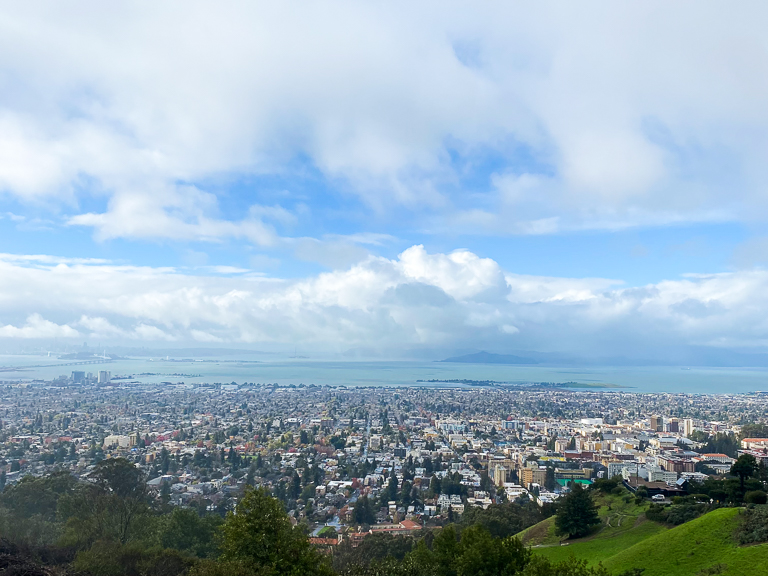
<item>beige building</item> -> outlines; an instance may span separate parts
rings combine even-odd
[[[507,482],[508,473],[509,469],[507,467],[500,465],[494,465],[492,472],[492,480],[496,486],[501,486]]]
[[[543,485],[546,480],[546,467],[528,467],[520,470],[520,480],[523,486],[529,488],[531,484]]]

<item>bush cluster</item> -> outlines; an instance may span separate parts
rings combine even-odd
[[[768,506],[764,505],[748,506],[744,512],[742,521],[736,531],[735,536],[737,540],[740,544],[750,544],[755,543],[768,542]]]

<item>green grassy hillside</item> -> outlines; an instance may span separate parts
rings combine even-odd
[[[593,537],[577,540],[564,546],[558,545],[548,547],[534,548],[535,552],[542,555],[555,562],[563,561],[574,555],[578,559],[584,559],[593,564],[604,561],[646,539],[668,530],[656,523],[641,519],[630,523],[629,527],[621,529],[613,529],[607,528]]]
[[[739,522],[739,510],[732,508],[716,510],[685,524],[671,528],[646,520],[644,515],[647,505],[636,506],[634,500],[621,496],[597,496],[602,523],[587,537],[569,541],[564,546],[555,531],[554,518],[550,518],[526,530],[519,535],[526,544],[532,547],[534,552],[553,561],[561,561],[573,556],[594,565],[600,562],[614,575],[633,568],[644,568],[643,576],[707,576],[711,575],[732,576],[768,574],[768,544],[749,546],[738,546],[733,538],[733,532]]]
[[[740,547],[733,541],[733,532],[739,521],[739,510],[731,508],[716,510],[690,522],[650,537],[604,560],[603,564],[613,573],[617,574],[634,567],[646,568],[642,576],[694,576],[698,574],[718,574],[724,576],[734,576],[768,574],[768,544]]]
[[[593,564],[608,558],[647,538],[667,530],[664,526],[645,520],[644,514],[648,504],[636,505],[633,498],[625,494],[619,496],[613,495],[600,495],[595,498],[599,506],[599,515],[602,522],[589,536],[579,539],[567,541],[567,545],[561,546],[561,538],[555,533],[554,518],[550,518],[526,530],[520,535],[524,542],[534,548],[535,552],[555,561],[562,561],[573,555],[579,559],[584,559]]]

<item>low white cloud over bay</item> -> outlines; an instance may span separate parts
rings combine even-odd
[[[756,271],[694,276],[637,288],[623,288],[620,282],[596,278],[553,278],[518,275],[501,269],[495,262],[466,251],[432,255],[417,244],[393,259],[373,257],[351,267],[295,281],[269,279],[247,274],[230,277],[190,275],[174,269],[126,266],[104,263],[56,263],[54,258],[0,256],[0,315],[13,320],[0,328],[0,337],[31,339],[81,339],[103,342],[196,342],[310,345],[315,350],[333,353],[360,346],[391,350],[419,348],[483,347],[497,349],[546,349],[577,352],[591,349],[607,355],[625,353],[636,341],[734,347],[768,343],[768,271]]]

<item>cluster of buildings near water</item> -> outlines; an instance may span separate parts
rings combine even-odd
[[[357,539],[376,532],[406,533],[465,513],[467,508],[523,498],[542,506],[557,500],[574,483],[591,484],[596,478],[620,476],[632,491],[644,486],[652,497],[663,498],[686,492],[686,483],[726,473],[739,453],[749,453],[768,465],[768,438],[737,439],[744,422],[766,422],[766,394],[721,395],[651,394],[542,389],[508,390],[478,388],[281,386],[261,383],[143,384],[112,380],[109,373],[85,374],[75,371],[70,378],[49,382],[0,382],[0,482],[6,486],[29,474],[37,476],[63,469],[85,480],[97,462],[103,458],[126,457],[144,471],[153,494],[171,504],[221,514],[234,508],[246,485],[264,486],[282,499],[295,522],[307,522],[316,533],[328,525]],[[730,454],[706,450],[710,438],[734,439]]]

